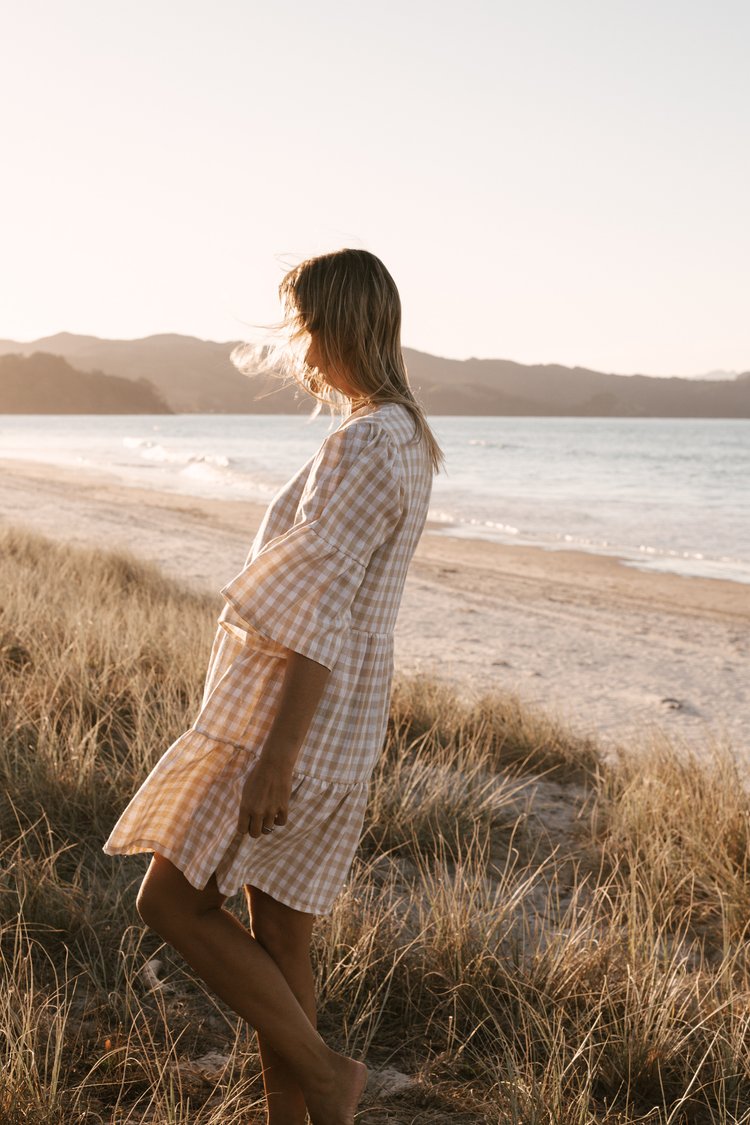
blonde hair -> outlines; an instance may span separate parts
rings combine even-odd
[[[409,409],[414,422],[414,441],[425,441],[434,474],[444,465],[445,457],[410,386],[401,348],[401,302],[395,282],[381,260],[368,251],[348,248],[304,260],[285,274],[278,289],[285,316],[280,328],[281,343],[259,354],[258,349],[236,348],[230,357],[241,371],[260,370],[288,376],[318,401],[312,416],[319,414],[324,403],[344,414],[367,404],[400,403]],[[358,393],[350,397],[336,390],[325,378],[324,371],[344,372],[348,382]],[[322,370],[307,366],[305,356],[314,335]]]

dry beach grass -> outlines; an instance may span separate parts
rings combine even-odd
[[[750,802],[743,773],[726,744],[706,749],[700,760],[653,736],[605,757],[597,747],[499,691],[467,704],[445,683],[400,674],[396,679],[386,747],[373,783],[365,834],[348,886],[330,917],[318,920],[315,941],[322,1032],[331,1042],[366,1059],[374,1075],[358,1120],[401,1125],[435,1122],[547,1125],[750,1122],[750,959],[748,955]],[[167,580],[157,568],[127,555],[61,545],[12,527],[0,535],[2,602],[0,622],[0,944],[4,977],[0,991],[0,1120],[4,1123],[133,1123],[214,1125],[262,1119],[258,1060],[251,1032],[203,989],[184,964],[140,924],[133,901],[147,858],[109,859],[100,845],[139,780],[196,713],[218,602]]]

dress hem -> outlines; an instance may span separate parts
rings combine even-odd
[[[208,880],[200,887],[181,866],[183,862],[180,854],[170,847],[154,841],[141,839],[126,845],[102,845],[102,851],[109,856],[142,854],[149,852],[157,852],[171,862],[181,873],[194,889],[201,891],[205,890]],[[269,884],[262,885],[258,880],[243,881],[235,888],[226,891],[220,884],[217,876],[217,888],[221,894],[228,898],[238,893],[246,885],[254,886],[282,904],[300,912],[322,916],[330,913],[334,903],[326,907],[311,906],[308,902],[301,906],[299,899],[292,901],[290,896],[281,897],[276,889],[272,889]]]

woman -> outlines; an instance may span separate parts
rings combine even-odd
[[[434,473],[444,458],[409,385],[400,347],[400,300],[394,281],[380,260],[366,251],[347,249],[303,262],[284,277],[280,287],[287,331],[286,366],[317,401],[343,405],[344,420],[313,456],[271,500],[242,571],[221,591],[225,600],[209,664],[201,710],[192,727],[168,749],[121,815],[103,849],[110,854],[154,853],[138,897],[138,912],[258,1034],[270,1125],[303,1125],[308,1111],[313,1125],[350,1125],[366,1083],[366,1066],[329,1049],[317,1033],[310,941],[315,915],[328,913],[345,882],[361,835],[369,780],[385,737],[393,668],[393,632],[408,566],[426,519]],[[225,899],[243,887],[248,898],[251,932],[224,908]]]

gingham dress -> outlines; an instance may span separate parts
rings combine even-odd
[[[424,442],[410,442],[414,431],[409,408],[393,403],[357,409],[325,439],[317,452],[271,500],[241,572],[220,591],[225,599],[211,653],[201,708],[194,724],[169,747],[124,810],[103,847],[109,855],[156,851],[170,859],[196,888],[203,889],[214,872],[220,893],[230,895],[249,883],[298,911],[327,914],[346,880],[361,834],[370,777],[384,741],[393,673],[393,634],[408,567],[426,521],[433,474]],[[241,792],[274,718],[289,648],[332,669],[295,763],[287,824],[255,839],[237,830]]]

